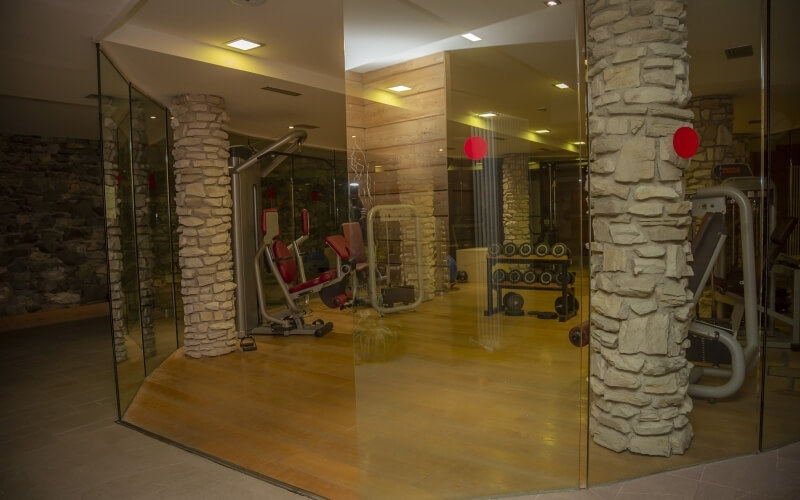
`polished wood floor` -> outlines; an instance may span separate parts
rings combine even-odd
[[[578,487],[587,473],[591,484],[625,478],[756,451],[758,440],[758,386],[755,375],[735,398],[713,404],[697,400],[691,418],[696,436],[687,454],[667,459],[616,453],[586,442],[586,349],[577,349],[567,341],[567,331],[581,316],[564,323],[532,317],[484,316],[486,300],[484,287],[469,283],[421,305],[419,310],[380,317],[368,307],[335,312],[314,301],[310,320],[319,317],[335,322],[335,330],[324,337],[258,337],[258,350],[202,360],[189,359],[179,349],[144,381],[123,420],[186,446],[328,498],[343,499],[474,498]],[[525,292],[526,309],[551,309],[555,293]]]

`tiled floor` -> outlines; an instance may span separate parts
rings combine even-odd
[[[115,395],[107,319],[98,319],[0,334],[0,498],[18,499],[179,498],[282,499],[303,498],[286,490],[144,435],[116,423]],[[607,499],[800,499],[800,442],[777,450],[628,481],[581,490],[516,497],[520,500]]]

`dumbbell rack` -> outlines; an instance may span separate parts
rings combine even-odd
[[[509,256],[499,255],[497,256],[487,256],[487,308],[484,314],[488,316],[502,311],[502,289],[519,289],[561,292],[563,304],[568,304],[568,295],[574,295],[574,287],[569,284],[567,279],[563,279],[561,284],[552,283],[547,285],[536,283],[531,284],[503,282],[495,283],[492,278],[494,266],[502,263],[530,265],[535,264],[544,264],[555,265],[559,267],[558,272],[567,277],[570,260],[568,256],[557,257],[549,256],[540,257],[536,256]],[[571,311],[566,307],[567,314],[558,314],[559,322],[564,322],[576,315],[577,311]]]

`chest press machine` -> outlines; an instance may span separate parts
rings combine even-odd
[[[714,400],[731,396],[741,388],[747,371],[753,367],[759,356],[758,301],[755,242],[752,237],[740,237],[743,273],[743,307],[737,312],[738,318],[731,318],[734,325],[743,323],[745,339],[744,347],[737,338],[738,331],[697,319],[690,323],[689,331],[693,345],[706,342],[719,343],[730,355],[729,368],[695,365],[690,375],[689,394],[694,397]],[[719,185],[699,190],[692,198],[692,216],[704,217],[692,244],[693,258],[691,265],[694,275],[688,279],[693,302],[698,301],[722,252],[728,235],[724,216],[729,199],[739,208],[740,235],[753,235],[753,216],[750,202],[743,192],[733,186]],[[696,382],[704,376],[716,377],[727,379],[722,385],[705,385]],[[690,361],[698,361],[691,354],[691,348],[687,355]]]
[[[305,278],[299,246],[309,235],[309,219],[307,210],[301,210],[303,234],[288,246],[281,239],[277,209],[262,209],[261,179],[268,176],[290,153],[297,151],[308,134],[302,130],[296,130],[286,135],[251,156],[251,150],[232,152],[229,162],[229,171],[231,175],[233,206],[233,228],[234,273],[236,284],[236,325],[242,348],[246,350],[256,349],[250,335],[263,334],[293,335],[298,334],[321,336],[333,329],[333,323],[317,320],[308,325],[304,319],[308,311],[307,297],[317,292],[328,307],[341,307],[347,300],[347,277],[350,272],[350,253],[342,234],[325,237],[325,242],[335,255],[336,267],[309,280]],[[264,265],[274,276],[286,305],[284,310],[268,311],[262,271]],[[272,161],[261,167],[261,161],[273,154]]]

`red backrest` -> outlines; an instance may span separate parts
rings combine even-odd
[[[344,237],[341,235],[333,235],[325,238],[326,243],[331,247],[336,254],[343,259],[349,259],[350,255],[350,250],[346,242]]]
[[[345,240],[350,250],[352,258],[356,263],[367,262],[365,251],[363,237],[360,224],[357,222],[347,222],[342,224],[342,228]]]
[[[302,225],[302,233],[307,236],[310,232],[309,213],[307,209],[302,209],[301,211]]]
[[[285,283],[290,283],[294,282],[298,274],[296,264],[287,246],[281,240],[276,240],[273,244],[273,253],[279,273]]]

